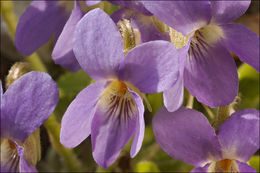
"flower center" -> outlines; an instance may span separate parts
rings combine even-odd
[[[136,104],[132,95],[128,89],[126,84],[124,82],[117,80],[113,80],[107,87],[99,99],[99,103],[102,107],[103,111],[110,117],[114,117],[116,118],[120,117],[120,119],[131,118],[133,117],[135,112],[136,112],[137,108]]]
[[[238,166],[235,160],[225,159],[222,160],[217,162],[212,163],[209,167],[208,170],[208,172],[233,172],[231,173],[235,172],[239,172]]]
[[[18,154],[17,149],[13,141],[10,140],[5,138],[1,138],[1,170],[8,172],[18,172],[19,170],[19,162],[20,158]]]

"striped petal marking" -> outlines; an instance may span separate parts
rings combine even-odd
[[[119,119],[121,123],[127,123],[127,119],[137,118],[133,116],[135,116],[137,111],[137,107],[133,97],[128,88],[127,84],[121,81],[117,80],[113,80],[107,87],[104,91],[103,93],[100,97],[98,103],[104,111],[108,117],[106,118]]]
[[[1,172],[19,172],[19,168],[20,156],[18,154],[16,146],[14,142],[10,140],[5,138],[1,138]]]

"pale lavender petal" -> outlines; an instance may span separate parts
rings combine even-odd
[[[79,20],[83,17],[84,13],[81,10],[79,5],[77,1],[75,1],[75,6],[72,12],[70,17],[64,27],[56,43],[52,53],[52,57],[54,60],[56,64],[60,64],[60,65],[73,71],[76,71],[80,69],[80,66],[77,61],[73,52],[73,39],[71,38],[74,33],[74,31]]]
[[[191,173],[197,172],[201,173],[205,173],[208,172],[208,168],[210,164],[207,164],[203,167],[197,167],[191,170]]]
[[[103,1],[101,0],[85,0],[86,5],[88,6],[92,6],[97,4]]]
[[[239,172],[244,173],[242,172],[247,173],[256,173],[257,171],[253,168],[247,164],[242,162],[236,161],[238,165],[239,171]]]
[[[30,55],[50,39],[51,36],[61,30],[65,23],[68,15],[64,8],[63,8],[57,4],[57,1],[53,1],[41,0],[43,1],[34,0],[20,18],[17,26],[15,40],[15,44],[18,50],[25,55]]]
[[[91,131],[91,124],[95,111],[95,106],[98,99],[100,95],[103,91],[105,89],[106,83],[107,82],[97,82],[95,83],[90,85],[79,93],[77,96],[69,106],[66,111],[62,119],[61,126],[60,141],[65,147],[70,148],[76,147],[78,145],[90,135]]]
[[[211,1],[212,13],[212,20],[216,23],[228,23],[235,20],[244,14],[248,8],[251,2],[251,0],[245,0],[243,1]]]
[[[201,113],[194,110],[182,107],[175,112],[169,112],[164,108],[160,109],[157,113],[153,119],[153,129],[156,141],[165,152],[171,156],[176,159],[181,160],[187,163],[198,167],[201,166],[205,166],[205,164],[215,160],[219,160],[221,157],[220,145],[214,130],[209,123],[205,116]]]
[[[97,79],[111,78],[116,76],[116,72],[118,69],[120,62],[124,59],[123,50],[123,42],[120,33],[117,28],[117,27],[110,17],[103,11],[98,8],[87,13],[80,21],[77,25],[76,30],[74,36],[74,45],[73,50],[77,59],[83,70],[85,70],[92,78]]]
[[[209,44],[202,41],[201,40],[201,44],[192,44],[189,51],[184,72],[184,84],[191,94],[196,97],[198,101],[203,103],[211,107],[215,107],[219,106],[226,105],[232,102],[237,94],[238,90],[238,76],[236,66],[234,61],[232,57],[227,50],[218,43],[214,44]]]
[[[183,77],[179,75],[179,77],[175,84],[169,89],[163,92],[163,98],[164,104],[166,108],[169,112],[171,112],[175,111],[182,105],[183,101],[184,90]]]
[[[222,28],[224,33],[223,40],[224,43],[226,48],[236,54],[240,59],[242,61],[249,64],[259,72],[260,71],[259,64],[260,64],[259,59],[259,36],[250,30],[243,26],[239,24],[230,24],[222,25],[221,28]]]
[[[59,94],[58,89],[55,83],[49,75],[45,73],[41,72],[34,71],[26,74],[21,77],[12,84],[4,94],[2,99],[1,130],[1,137],[5,137],[11,139],[17,139],[24,142],[27,137],[38,128],[48,118],[55,108],[58,102],[59,98]]]
[[[37,172],[36,168],[28,163],[25,158],[24,155],[24,149],[23,147],[16,144],[18,155],[19,153],[20,159],[19,168],[19,172]]]
[[[173,44],[167,41],[152,41],[140,45],[132,49],[126,56],[123,62],[120,67],[119,79],[125,81],[129,82],[136,86],[141,92],[146,93],[154,93],[163,91],[170,88],[174,83],[177,79],[178,75],[178,54],[176,49]]]
[[[111,0],[107,0],[113,4],[122,6],[123,7],[134,10],[137,12],[139,12],[145,15],[150,16],[152,15],[151,12],[148,11],[141,2],[134,0],[127,0],[129,1],[121,0],[117,1]]]
[[[118,10],[111,14],[111,17],[115,23],[116,23],[121,20],[126,19],[130,20],[131,24],[134,29],[138,29],[141,35],[141,43],[142,43],[155,40],[165,40],[170,41],[170,38],[168,32],[166,33],[162,33],[158,30],[154,24],[153,20],[151,16],[146,16],[133,10],[125,8],[122,8]]]
[[[236,112],[233,114],[231,116],[228,120],[221,125],[218,136],[222,149],[223,157],[226,158],[238,160],[242,162],[247,162],[250,158],[259,148],[259,112],[258,110],[250,109],[245,109]]]
[[[176,30],[180,32],[184,35],[186,35],[193,31],[202,27],[208,24],[211,18],[211,13],[210,2],[208,1],[143,1],[144,6],[151,12],[159,19]]]
[[[144,106],[141,97],[137,94],[133,92],[130,92],[133,94],[135,102],[137,106],[138,110],[138,115],[135,129],[134,136],[132,143],[131,151],[130,152],[131,158],[135,157],[137,153],[138,153],[141,148],[144,136],[145,130],[144,113]]]
[[[108,167],[115,161],[124,145],[129,141],[134,132],[136,127],[137,119],[139,113],[136,104],[134,100],[128,100],[127,97],[121,98],[117,95],[113,95],[113,93],[105,92],[103,96],[106,98],[101,97],[97,105],[96,111],[94,117],[92,121],[91,130],[91,136],[93,156],[95,161],[102,167],[106,169]],[[131,95],[131,93],[127,93]],[[105,95],[110,94],[112,95]]]

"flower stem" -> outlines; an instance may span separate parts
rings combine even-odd
[[[223,123],[229,118],[230,114],[230,106],[228,105],[226,106],[220,106],[218,109],[216,118],[214,123],[213,126],[216,132],[217,134],[218,132],[218,131],[222,123]]]
[[[188,99],[186,107],[192,109],[193,107],[194,100],[194,96],[192,96],[189,92]]]
[[[49,118],[44,124],[44,125],[47,130],[53,149],[61,155],[62,155],[67,166],[70,171],[79,171],[80,169],[80,163],[77,159],[76,156],[71,149],[68,149],[63,146],[59,141],[60,128],[60,124],[56,121],[54,113],[49,117]],[[10,31],[14,39],[17,24],[17,20],[13,10],[13,5],[12,1],[1,1],[1,14],[4,19],[5,23],[7,24]],[[33,70],[41,71],[43,72],[47,72],[47,70],[45,66],[42,62],[37,53],[33,53],[33,54],[25,58],[32,66]]]

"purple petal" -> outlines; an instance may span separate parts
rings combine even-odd
[[[244,14],[248,8],[251,2],[252,1],[248,0],[246,1],[211,1],[212,13],[212,20],[216,23],[228,23],[235,20]]]
[[[75,6],[70,17],[64,27],[62,32],[59,37],[56,43],[52,53],[52,56],[56,64],[60,64],[60,65],[73,71],[76,71],[80,69],[80,66],[77,61],[73,52],[73,40],[71,37],[74,33],[74,31],[79,20],[83,17],[84,13],[81,10],[79,5],[77,1],[75,1]]]
[[[77,146],[78,145],[90,135],[91,131],[91,124],[95,111],[95,106],[98,99],[100,95],[103,91],[105,87],[106,83],[107,82],[97,82],[95,83],[90,85],[79,93],[77,96],[69,106],[66,111],[62,119],[61,126],[60,142],[66,147],[68,148],[72,148]]]
[[[257,171],[255,169],[248,165],[248,164],[237,161],[236,161],[238,165],[239,171],[240,172],[242,172],[247,173],[245,172],[250,173],[256,173]]]
[[[210,2],[208,1],[143,1],[144,6],[151,12],[159,19],[179,32],[180,32],[184,35],[186,35],[193,31],[198,29],[208,24],[211,18],[211,13]]]
[[[238,77],[235,63],[232,57],[227,50],[217,43],[213,44],[203,42],[200,44],[195,44],[191,45],[188,55],[184,72],[184,84],[191,94],[197,98],[197,100],[211,107],[215,107],[219,106],[226,105],[232,102],[237,94],[238,90]]]
[[[25,55],[30,55],[50,39],[51,36],[59,31],[64,25],[66,21],[68,15],[65,10],[65,9],[59,6],[56,1],[48,1],[46,0],[42,1],[33,1],[20,18],[17,26],[16,33],[15,42],[17,49]]]
[[[164,104],[167,110],[170,112],[176,111],[182,104],[183,102],[184,89],[183,78],[182,76],[179,76],[178,80],[176,82],[173,86],[173,87],[163,92],[163,98]]]
[[[36,168],[28,163],[25,158],[24,155],[24,148],[22,146],[16,145],[18,153],[20,157],[20,162],[19,164],[20,172],[37,172]]]
[[[1,137],[5,137],[11,139],[17,139],[24,142],[27,137],[38,128],[48,118],[55,108],[58,102],[59,98],[59,94],[58,89],[55,83],[49,75],[45,73],[41,72],[34,71],[24,75],[14,82],[3,95],[2,105],[1,124]]]
[[[250,158],[259,148],[259,112],[258,110],[250,109],[244,109],[246,110],[242,110],[238,111],[231,115],[231,117],[224,123],[222,125],[219,130],[218,138],[222,147],[223,154],[223,158],[226,158],[238,160],[242,162],[247,162]]]
[[[156,141],[165,152],[174,158],[195,166],[203,166],[208,162],[217,160],[221,158],[221,154],[220,147],[217,137],[214,130],[209,123],[205,116],[201,113],[191,109],[186,109],[182,107],[175,112],[169,112],[164,108],[160,109],[153,119],[153,128]]]
[[[127,89],[128,94],[122,97],[118,95],[114,95],[114,92],[108,91],[104,91],[104,94],[100,97],[97,107],[96,112],[92,121],[91,130],[91,136],[93,156],[96,162],[102,167],[106,169],[108,167],[115,161],[124,145],[129,141],[134,132],[136,127],[137,119],[139,112],[136,105],[135,101],[131,93]]]
[[[191,170],[191,173],[197,172],[202,173],[203,173],[206,172],[204,173],[208,172],[208,168],[210,165],[211,164],[207,164],[203,167],[197,167]]]
[[[138,114],[137,121],[135,129],[134,136],[131,149],[131,153],[130,151],[131,158],[135,157],[137,153],[138,153],[141,148],[144,136],[145,130],[144,113],[144,106],[142,100],[139,95],[133,92],[130,92],[133,94],[135,102],[137,106],[138,110]]]
[[[225,24],[227,25],[222,25],[221,28],[223,28],[224,36],[223,41],[227,49],[239,56],[240,60],[250,65],[254,68],[259,72],[260,71],[259,64],[260,64],[259,59],[259,38],[255,33],[250,30],[239,24]]]
[[[74,46],[73,50],[77,59],[83,70],[85,70],[92,78],[97,79],[101,79],[115,77],[120,63],[124,59],[123,50],[123,44],[121,36],[115,24],[109,16],[102,10],[97,8],[89,12],[81,19],[76,28],[74,36]]]
[[[107,0],[113,4],[122,6],[123,7],[133,10],[137,12],[139,12],[145,15],[149,16],[153,15],[143,6],[145,5],[141,4],[143,3],[135,0],[127,0],[129,1],[121,0],[117,1],[111,0]]]
[[[146,93],[151,93],[160,92],[170,88],[174,83],[177,79],[178,75],[178,54],[175,47],[170,42],[164,41],[151,41],[138,46],[129,51],[120,67],[121,72],[119,74],[119,79],[125,81],[129,82],[137,87],[141,92]]]
[[[103,1],[101,0],[85,0],[86,5],[88,6],[92,6],[97,4]]]
[[[155,40],[163,40],[170,41],[170,38],[168,33],[163,34],[157,29],[151,16],[146,16],[133,10],[125,8],[122,8],[118,10],[111,14],[111,17],[114,21],[116,23],[121,20],[126,19],[130,20],[131,23],[133,28],[135,28],[139,30],[141,34],[141,41],[142,43]]]

